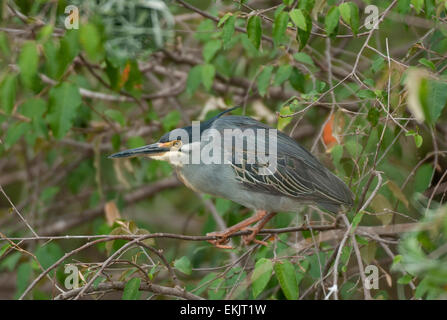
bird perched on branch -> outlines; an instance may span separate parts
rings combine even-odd
[[[207,121],[171,131],[162,136],[158,142],[137,148],[114,153],[110,158],[122,158],[143,156],[153,159],[167,161],[173,165],[180,180],[188,187],[196,191],[228,199],[256,211],[255,215],[223,231],[211,233],[216,239],[209,242],[221,248],[228,248],[228,237],[235,232],[248,229],[251,233],[243,237],[245,244],[252,241],[263,243],[254,237],[277,212],[297,212],[303,204],[313,204],[332,213],[338,213],[341,209],[351,207],[353,203],[352,193],[345,183],[327,169],[310,153],[287,135],[249,117],[243,116],[223,115],[236,108],[232,108],[221,113]]]

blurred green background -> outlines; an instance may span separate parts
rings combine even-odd
[[[135,1],[113,0],[60,1],[2,0],[0,4],[0,283],[0,299],[19,298],[35,278],[64,255],[84,245],[89,239],[76,236],[145,234],[163,232],[201,236],[247,218],[253,213],[230,201],[194,193],[179,182],[169,164],[141,159],[111,160],[106,156],[121,149],[138,147],[155,141],[166,131],[212,117],[224,109],[240,105],[232,114],[246,114],[281,130],[296,139],[350,186],[357,203],[347,216],[354,234],[340,247],[343,229],[330,238],[328,231],[285,232],[269,239],[269,246],[244,246],[238,237],[233,239],[234,250],[217,249],[207,242],[158,238],[147,244],[161,251],[187,291],[208,299],[323,299],[333,284],[334,260],[341,249],[337,271],[339,299],[445,299],[447,295],[447,208],[444,204],[447,187],[447,110],[447,49],[446,0],[356,1],[315,0],[253,1]],[[167,298],[142,287],[144,280],[171,288],[175,282],[160,258],[149,250],[137,246],[125,251],[119,262],[109,265],[95,281],[96,286],[115,280],[128,284],[104,295],[98,292],[88,298]],[[65,290],[65,265],[76,265],[81,286],[94,276],[101,264],[128,241],[118,240],[87,247],[61,262],[24,297],[30,299],[52,299]],[[333,224],[334,217],[315,208],[303,206],[301,214],[281,213],[269,225],[270,229],[299,226],[307,220],[315,226]],[[365,290],[365,266],[375,265],[379,273],[379,289]],[[51,237],[42,240],[30,239],[37,235]],[[72,4],[78,11],[64,11]],[[68,239],[50,238],[68,235]],[[379,28],[371,30],[376,21]],[[367,207],[359,210],[368,199]]]

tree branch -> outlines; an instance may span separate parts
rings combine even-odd
[[[193,294],[181,289],[162,286],[156,284],[141,282],[139,290],[144,291],[148,291],[160,295],[171,296],[181,298],[188,300],[205,300],[201,297]],[[111,290],[123,291],[127,282],[121,281],[114,281],[112,282],[101,283],[94,287],[89,287],[84,293],[98,293]],[[55,300],[64,300],[72,298],[78,295],[84,287],[80,287],[66,292],[59,295],[55,297]]]

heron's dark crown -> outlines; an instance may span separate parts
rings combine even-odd
[[[231,108],[222,112],[210,119],[201,123],[200,126],[200,134],[202,134],[205,130],[209,129],[215,120],[219,118],[225,114],[230,112],[240,107],[238,106]],[[180,136],[171,135],[172,131],[165,133],[159,140],[159,142],[163,143],[175,140],[182,140]],[[193,141],[192,128],[192,126],[187,126],[182,128],[180,128],[186,131],[188,133],[189,141],[181,141],[186,144],[194,142]]]

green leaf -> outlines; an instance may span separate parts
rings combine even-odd
[[[407,14],[410,10],[411,9],[410,5],[410,1],[412,0],[398,0],[398,3],[397,8],[399,12],[399,13],[403,14]]]
[[[138,300],[141,294],[139,290],[141,281],[141,279],[136,277],[137,278],[133,278],[127,282],[125,287],[123,291],[122,300]]]
[[[408,274],[405,275],[397,280],[397,283],[402,284],[409,284],[411,282],[412,278],[412,276]]]
[[[129,137],[126,142],[127,147],[130,148],[137,148],[146,145],[146,144],[145,140],[141,137],[139,136],[135,136],[133,137]]]
[[[280,13],[281,13],[285,10],[286,6],[283,4],[280,5],[275,9],[274,14],[274,19],[276,19]]]
[[[273,38],[275,46],[278,46],[281,42],[285,34],[287,27],[289,16],[287,12],[280,12],[276,18],[275,17],[273,28]]]
[[[229,200],[221,198],[217,198],[216,201],[216,209],[221,216],[222,216],[230,210],[232,205],[232,202]]]
[[[363,90],[359,90],[356,94],[360,99],[375,99],[376,97],[375,93],[372,91],[368,89],[361,89]]]
[[[9,254],[5,258],[0,261],[0,270],[2,270],[6,269],[10,271],[14,271],[15,268],[22,255],[21,253],[16,251]]]
[[[8,114],[12,111],[14,106],[16,94],[16,75],[12,74],[8,75],[6,75],[0,86],[0,108],[2,109]]]
[[[293,118],[291,117],[278,117],[278,121],[277,126],[278,130],[282,130],[281,131],[290,123]],[[290,106],[286,105],[280,109],[280,116],[284,116],[293,114],[293,112],[290,108]]]
[[[11,248],[11,244],[7,243],[5,244],[1,247],[0,248],[0,257],[2,257],[5,252],[10,248]]]
[[[284,260],[285,261],[275,263],[274,268],[275,274],[278,281],[284,294],[288,300],[297,300],[299,292],[296,277],[295,270],[291,262]]]
[[[420,148],[422,146],[423,140],[422,136],[419,135],[419,134],[417,134],[415,135],[414,136],[415,145],[418,147],[416,148]]]
[[[362,219],[364,215],[363,211],[358,213],[354,216],[354,217],[352,221],[352,229],[351,227],[352,232],[354,232],[357,226],[358,226]]]
[[[218,273],[213,272],[209,272],[211,273],[208,273],[204,276],[201,279],[198,283],[194,292],[195,294],[200,295],[210,286],[214,283],[213,282],[217,281],[220,278],[215,279]],[[209,285],[204,285],[206,283]],[[214,281],[211,280],[213,280],[214,278]]]
[[[325,26],[326,32],[328,36],[331,36],[335,34],[339,23],[339,18],[340,14],[339,9],[337,6],[332,6],[334,7],[330,8],[326,16],[325,21]]]
[[[437,4],[434,2],[437,0],[425,0],[425,16],[427,19],[431,19],[436,18],[437,13],[436,11],[442,8],[443,9],[445,9],[445,1],[443,7],[442,5],[437,7]]]
[[[294,24],[299,28],[304,31],[308,31],[307,26],[306,18],[302,10],[300,9],[294,9],[289,12],[289,15]]]
[[[261,41],[262,33],[262,24],[261,19],[260,17],[256,15],[249,18],[247,22],[247,27],[246,25],[248,37],[253,44],[256,49],[259,49]]]
[[[0,32],[0,51],[3,53],[4,57],[7,57],[11,55],[11,51],[10,50],[8,36],[7,38],[6,32],[2,32],[4,31]]]
[[[253,44],[246,34],[239,34],[239,37],[240,41],[248,56],[249,57],[251,58],[260,56],[260,52],[258,50]]]
[[[331,152],[334,164],[337,165],[339,164],[341,159],[343,155],[343,146],[339,144],[337,144],[332,147],[330,152]]]
[[[356,35],[358,31],[359,25],[359,10],[356,4],[352,2],[346,2],[339,5],[339,9],[341,16],[346,23],[350,26],[354,34]]]
[[[115,90],[119,90],[121,85],[120,81],[121,75],[121,71],[118,64],[116,64],[110,59],[105,59],[105,71],[109,80],[111,87]]]
[[[181,115],[179,111],[177,110],[176,110],[169,112],[162,120],[161,119],[163,128],[165,131],[169,131],[177,127],[178,124],[181,118]]]
[[[214,22],[209,19],[205,19],[201,21],[196,30],[196,33],[194,34],[194,38],[203,42],[209,41],[215,37],[216,33],[216,26]]]
[[[380,115],[380,113],[378,109],[374,107],[371,107],[368,112],[367,119],[374,128],[378,123]]]
[[[72,29],[74,30],[67,30],[63,36],[60,41],[60,46],[58,51],[56,60],[58,65],[57,70],[57,75],[59,76],[63,75],[65,71],[68,66],[78,54],[80,50],[79,45],[79,30]],[[53,64],[56,62],[54,61],[50,61],[47,63]]]
[[[439,118],[447,102],[447,82],[438,81],[434,80],[429,80],[427,84],[428,88],[427,89],[427,94],[421,96],[423,107],[426,113],[430,115],[428,119],[429,119],[431,124],[435,124]]]
[[[185,256],[184,256],[179,259],[175,260],[174,265],[175,268],[181,272],[187,275],[190,275],[192,272],[192,266],[190,260]]]
[[[222,29],[222,35],[223,45],[224,49],[227,49],[230,42],[233,36],[235,28],[235,23],[236,19],[235,16],[231,15],[232,16],[229,16],[225,23],[223,28]]]
[[[108,279],[105,277],[98,276],[94,281],[92,284],[92,287],[96,289],[98,288],[99,284],[103,283],[103,282]]]
[[[293,56],[296,61],[301,62],[307,64],[311,66],[315,66],[313,61],[311,57],[307,54],[303,52],[297,52],[299,53],[295,53]]]
[[[415,175],[414,184],[414,192],[422,192],[424,191],[430,186],[433,169],[431,165],[429,164],[422,164],[417,170]]]
[[[351,8],[349,4],[351,2],[345,2],[341,4],[340,3],[339,8],[340,14],[343,20],[349,25],[350,25],[351,21]]]
[[[37,35],[37,39],[40,43],[44,43],[50,39],[54,30],[54,29],[53,25],[49,24],[47,24],[40,29]]]
[[[400,255],[396,255],[393,259],[392,268],[396,265],[399,264],[402,260],[403,256],[399,254]]]
[[[427,67],[433,70],[434,72],[436,69],[435,64],[431,61],[425,58],[422,58],[418,60],[418,62]]]
[[[300,0],[298,3],[298,8],[304,10],[307,14],[311,13],[313,8],[314,8],[315,4],[315,0]]]
[[[30,124],[25,122],[19,122],[9,127],[6,136],[4,140],[4,145],[6,149],[8,149],[14,145],[30,128]]]
[[[289,79],[290,83],[294,89],[300,92],[304,92],[304,88],[305,80],[304,75],[295,67],[293,67],[292,72]]]
[[[40,98],[32,98],[27,100],[21,105],[19,109],[20,113],[29,118],[32,119],[33,122],[38,121],[42,121],[43,114],[44,114],[47,109],[46,101]]]
[[[60,139],[64,137],[71,128],[78,108],[82,101],[80,96],[78,87],[65,81],[64,83],[52,88],[49,93],[49,113],[47,117],[50,126],[56,139]]]
[[[52,187],[47,187],[44,189],[42,191],[40,195],[39,200],[46,204],[48,204],[54,197],[59,191],[61,189],[58,187],[54,187],[54,186]]]
[[[253,297],[256,298],[264,289],[268,283],[271,277],[273,269],[273,264],[271,260],[265,258],[261,258],[256,262],[255,267],[251,277],[252,285],[252,289]]]
[[[108,117],[117,122],[123,127],[125,126],[125,122],[126,122],[125,118],[121,111],[112,109],[108,109],[104,111],[104,114]]]
[[[82,25],[80,29],[79,36],[79,40],[88,57],[93,60],[97,60],[102,52],[101,37],[99,32],[95,25],[91,23],[87,23]]]
[[[208,298],[211,300],[220,300],[224,297],[226,290],[223,286],[224,279],[220,278],[218,279],[217,279],[210,284],[208,291]]]
[[[359,9],[356,3],[352,2],[349,2],[350,10],[350,24],[349,24],[355,36],[356,34],[357,36],[360,25],[359,10]]]
[[[202,82],[205,88],[209,91],[211,88],[214,80],[215,74],[215,68],[213,65],[209,64],[204,64],[201,69],[202,77]]]
[[[422,9],[424,4],[424,0],[411,0],[411,4],[413,4],[413,6],[417,14],[419,14],[420,13]]]
[[[43,245],[38,247],[38,248],[35,252],[35,254],[42,267],[46,269],[48,268],[59,259],[64,255],[64,253],[61,248],[60,246],[55,243],[50,243]]]
[[[279,86],[290,77],[292,70],[292,66],[287,64],[288,65],[281,65],[277,70],[275,74],[274,83],[275,86]]]
[[[346,150],[350,153],[352,157],[358,157],[360,154],[362,146],[360,144],[358,140],[354,139],[350,138],[352,139],[346,139],[345,144]]]
[[[38,65],[39,61],[39,54],[37,48],[36,43],[32,41],[28,41],[23,45],[18,61],[18,66],[19,64],[21,78],[23,82],[26,87],[32,87],[37,74]]]
[[[28,286],[30,282],[32,274],[32,268],[31,263],[21,263],[17,270],[17,277],[16,292],[15,297],[18,298],[25,290]]]
[[[233,13],[229,12],[225,14],[219,21],[217,25],[218,29],[219,28],[228,20],[228,18],[232,16],[232,14]]]
[[[273,66],[266,66],[259,75],[257,79],[257,85],[259,93],[262,97],[264,96],[270,84],[270,81],[273,69]]]
[[[204,46],[203,51],[203,55],[205,62],[209,62],[213,59],[217,52],[221,49],[222,45],[222,44],[221,40],[217,39],[216,39],[206,42],[206,44]]]
[[[191,68],[188,74],[188,76],[186,84],[186,92],[191,96],[197,89],[200,85],[202,81],[202,66],[198,65]]]
[[[301,29],[302,28],[297,28],[297,31],[296,38],[299,44],[299,50],[302,50],[305,46],[310,36],[310,35],[312,28],[312,21],[308,13],[307,12],[303,12],[304,18],[305,16],[306,27],[306,31]]]
[[[382,57],[378,57],[378,58],[374,60],[372,64],[371,69],[373,73],[376,73],[382,69],[385,65],[385,61]]]

